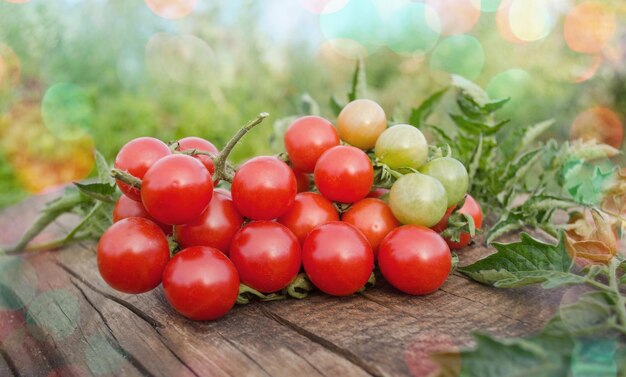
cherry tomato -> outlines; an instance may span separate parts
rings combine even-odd
[[[207,246],[216,248],[228,255],[232,238],[242,226],[244,219],[238,212],[233,204],[232,199],[217,189],[213,193],[213,197],[207,209],[196,219],[186,224],[175,226],[175,232],[177,241],[182,248],[194,246]]]
[[[294,202],[297,191],[297,182],[294,174],[287,164],[274,157],[260,156],[251,159],[242,165],[236,173],[232,182],[231,191],[234,203],[238,210],[243,216],[255,220],[269,220],[274,219],[284,214]]]
[[[138,217],[145,218],[152,221],[162,229],[166,235],[172,235],[172,226],[165,224],[159,222],[150,215],[145,209],[142,203],[132,200],[125,195],[121,195],[114,207],[112,215],[113,215],[113,222],[117,222],[123,219],[131,217]]]
[[[285,214],[278,218],[278,222],[284,225],[292,231],[301,244],[310,231],[317,226],[332,221],[339,221],[339,216],[337,211],[332,203],[322,196],[316,193],[310,192],[296,194],[295,202]]]
[[[165,157],[155,163],[146,173],[143,179],[141,192],[143,204],[148,213],[162,223],[174,225],[188,223],[196,219],[206,210],[212,197],[213,185],[210,173],[197,159],[186,155],[177,154]]]
[[[169,147],[164,143],[157,139],[149,137],[141,137],[132,140],[122,147],[118,153],[115,160],[114,167],[127,172],[137,178],[142,179],[147,171],[154,163],[162,158],[171,154]],[[141,195],[139,190],[124,183],[118,180],[117,183],[121,191],[130,198],[137,201],[141,201]]]
[[[299,170],[305,173],[309,173],[313,172],[316,163],[322,153],[340,143],[339,137],[335,128],[328,120],[317,116],[306,116],[297,119],[290,125],[285,134],[284,141],[286,150],[292,165],[295,170]]]
[[[357,228],[365,235],[369,242],[376,258],[379,245],[383,238],[391,231],[401,225],[391,211],[388,205],[380,199],[370,198],[366,198],[353,204],[342,216],[342,221],[346,222],[353,225]]]
[[[473,218],[476,229],[480,229],[482,227],[483,215],[482,210],[479,204],[472,196],[468,194],[465,199],[464,204],[458,212],[469,215]],[[462,248],[470,244],[471,238],[470,233],[461,233],[460,236],[459,242],[454,242],[446,237],[445,240],[449,247],[454,250]],[[439,233],[443,232],[447,227],[448,219],[455,207],[450,207],[446,212],[445,216],[439,223],[432,227],[433,230]]]
[[[310,179],[309,174],[300,172],[301,171],[295,170],[294,169],[294,174],[296,178],[297,186],[297,193],[306,192],[310,190]]]
[[[329,222],[313,229],[305,239],[302,250],[302,258],[305,271],[312,282],[318,289],[330,295],[339,296],[346,296],[354,293],[365,285],[371,274],[374,264],[374,255],[367,239],[356,227],[344,222]]]
[[[366,99],[358,99],[351,102],[344,107],[340,113],[337,120],[339,135],[341,139],[354,146],[361,149],[366,150],[374,148],[376,141],[381,133],[387,128],[387,122],[385,112],[376,102]]]
[[[279,223],[267,221],[250,222],[236,234],[232,241],[230,251],[230,257],[240,276],[241,282],[263,293],[269,293],[278,291],[286,287],[293,280],[300,270],[301,262],[301,250],[297,238],[289,229]]]
[[[239,292],[239,280],[237,270],[229,259],[221,252],[215,248],[200,246],[194,246],[183,250],[176,254],[167,265],[163,273],[163,289],[166,299],[175,310],[184,316],[193,320],[212,320],[222,317],[234,306]]]
[[[389,198],[389,205],[394,215],[401,223],[419,225],[429,227],[434,225],[442,219],[447,209],[447,195],[444,186],[435,178],[419,173],[410,173],[399,178],[393,185],[390,191]]]
[[[344,203],[352,203],[364,198],[370,191],[374,178],[373,166],[367,154],[357,148],[349,146],[337,146],[328,150],[321,156],[316,165],[314,175],[315,183],[321,194],[329,200]]]
[[[380,199],[384,197],[384,196],[388,196],[390,190],[385,188],[375,188],[366,196],[369,198],[376,198]]]
[[[168,242],[164,233],[157,225],[148,219],[136,217],[130,217],[114,223],[100,238],[97,249],[97,261],[100,274],[105,281],[113,288],[122,292],[136,294],[149,291],[161,284],[161,277],[170,257]]]
[[[448,198],[447,207],[454,206],[461,201],[467,192],[469,184],[469,179],[467,171],[464,165],[459,161],[450,157],[440,157],[432,160],[420,168],[420,172],[435,178],[444,186]]]
[[[386,129],[379,137],[376,142],[375,149],[375,155],[385,164],[393,169],[404,168],[412,168],[417,169],[427,160],[429,147],[425,137],[421,131],[413,126],[405,124],[399,124]]]
[[[186,137],[179,140],[178,143],[178,150],[181,151],[193,149],[200,151],[213,153],[217,155],[219,151],[212,143],[204,139],[197,137]],[[214,165],[212,158],[206,155],[195,155],[194,157],[198,159],[207,169],[212,176],[215,170]]]
[[[378,255],[378,262],[382,275],[392,286],[405,293],[415,295],[425,295],[436,291],[446,281],[451,269],[451,253],[446,243],[440,235],[432,230],[421,226],[411,225],[405,225],[390,232],[381,242]]]

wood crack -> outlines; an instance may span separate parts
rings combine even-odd
[[[13,375],[13,376],[17,377],[21,377],[21,376],[14,362],[10,356],[3,347],[5,346],[0,344],[0,355],[5,361],[9,369]]]
[[[263,366],[263,365],[250,355],[244,350],[242,349],[235,343],[227,337],[226,337],[219,332],[217,332],[218,335],[237,350],[243,354],[245,356],[263,371],[263,373],[269,377],[271,377],[271,375]]]
[[[259,309],[268,318],[294,331],[315,343],[320,345],[335,354],[345,359],[361,369],[366,373],[372,376],[378,377],[382,377],[383,375],[377,367],[371,365],[350,350],[341,347],[332,342],[317,335],[290,321],[260,306]]]
[[[160,343],[178,360],[180,364],[186,367],[194,376],[199,377],[200,377],[200,374],[198,373],[179,356],[164,338],[165,337],[161,334],[160,329],[157,328],[156,331],[157,332]]]
[[[326,376],[326,374],[319,369],[312,363],[306,358],[304,357],[294,349],[291,347],[287,345],[285,347],[302,360],[306,362],[312,369],[319,373],[319,375],[324,376]]]

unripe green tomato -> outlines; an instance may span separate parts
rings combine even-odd
[[[394,215],[401,223],[419,225],[430,227],[438,223],[444,217],[447,207],[447,195],[444,186],[435,178],[419,173],[410,173],[399,178],[393,185],[389,194],[389,205]]]
[[[469,179],[467,171],[464,165],[459,161],[450,157],[440,157],[432,160],[419,169],[422,173],[435,178],[442,183],[446,191],[448,200],[448,208],[457,204],[465,197],[467,192],[469,183]]]
[[[404,124],[398,124],[387,129],[379,136],[375,146],[375,155],[379,160],[393,169],[405,167],[417,169],[425,162],[428,156],[428,144],[424,135],[420,130],[410,125]]]

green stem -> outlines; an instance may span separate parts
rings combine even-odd
[[[121,181],[132,187],[139,189],[141,189],[142,182],[139,178],[135,177],[127,172],[116,168],[111,169],[111,176],[117,180]]]
[[[51,241],[31,245],[27,245],[22,251],[25,252],[33,252],[46,251],[58,249],[67,245],[75,241],[78,241],[90,238],[85,236],[83,237],[78,237],[70,239],[65,237]]]
[[[229,172],[226,171],[226,162],[229,155],[233,149],[243,136],[270,115],[265,112],[259,114],[256,118],[250,121],[239,130],[227,143],[214,161],[215,166],[214,183],[218,182],[221,180],[232,181],[232,177]]]
[[[619,280],[617,276],[617,269],[620,263],[620,261],[616,258],[612,258],[609,268],[609,284],[611,291],[615,296],[615,300],[617,308],[617,314],[622,327],[626,327],[626,301],[625,297],[621,293],[619,287]],[[626,334],[626,330],[624,333]]]
[[[285,290],[288,295],[294,298],[298,299],[302,299],[307,297],[310,291],[314,288],[313,285],[308,278],[305,273],[299,273],[287,287]]]

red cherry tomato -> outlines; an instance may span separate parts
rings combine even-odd
[[[236,173],[232,182],[231,191],[234,203],[238,210],[243,216],[255,220],[269,220],[274,219],[284,214],[294,202],[297,191],[297,182],[293,172],[289,166],[275,157],[261,156],[252,159],[243,164]]]
[[[307,173],[313,172],[317,161],[323,152],[335,146],[339,145],[340,141],[338,134],[332,123],[325,119],[317,116],[306,116],[297,119],[290,125],[286,132],[284,137],[285,147],[292,165],[295,169]]]
[[[401,225],[394,216],[389,207],[386,203],[379,199],[371,198],[367,198],[353,204],[348,211],[343,214],[342,220],[353,225],[357,228],[365,235],[373,249],[375,257],[378,251],[379,244],[388,233]]]
[[[376,188],[370,192],[367,196],[369,198],[377,198],[379,199],[388,194],[390,190],[385,188]]]
[[[196,219],[206,210],[212,197],[213,185],[210,173],[197,159],[186,155],[177,154],[165,157],[155,163],[146,173],[143,179],[141,192],[143,204],[148,213],[162,223],[174,225],[188,223]]]
[[[217,189],[213,193],[213,197],[207,209],[197,218],[189,223],[175,226],[175,232],[177,241],[182,248],[187,248],[193,246],[208,246],[216,248],[228,255],[231,241],[234,236],[241,227],[244,220],[242,216],[238,213],[231,199]]]
[[[186,137],[178,141],[178,150],[181,151],[193,149],[200,151],[213,153],[217,155],[219,151],[212,143],[204,139],[197,137]],[[207,169],[212,176],[215,170],[213,161],[210,156],[204,155],[195,155],[194,157],[198,159]]]
[[[297,192],[299,193],[303,192],[306,192],[310,190],[310,181],[309,174],[301,172],[297,170],[294,170],[294,174],[296,178],[297,186]]]
[[[160,140],[150,137],[141,137],[132,140],[122,147],[118,153],[115,160],[114,167],[127,172],[137,178],[142,179],[149,168],[157,161],[162,158],[171,154],[169,147]],[[121,191],[130,198],[137,201],[141,201],[141,195],[139,190],[128,185],[118,180],[117,183]]]
[[[328,294],[338,296],[346,296],[354,293],[365,285],[371,274],[374,264],[374,255],[367,239],[356,227],[344,222],[329,222],[313,229],[306,238],[303,245],[302,256],[304,269],[314,285],[322,291]]]
[[[355,147],[349,146],[336,146],[326,151],[319,159],[316,165],[314,175],[315,183],[321,194],[329,200],[344,203],[353,203],[361,199],[365,198],[370,191],[374,178],[373,166],[367,154]]]
[[[239,292],[239,280],[237,270],[229,259],[221,251],[210,247],[196,246],[182,250],[173,257],[167,265],[163,274],[163,289],[166,299],[175,310],[184,316],[193,320],[212,320],[222,317],[234,306]]]
[[[476,230],[482,228],[483,215],[481,207],[475,199],[468,194],[465,199],[465,203],[458,212],[469,215],[473,218]],[[445,240],[449,247],[454,250],[462,248],[470,244],[471,238],[470,233],[461,233],[459,242],[454,242],[446,237]],[[439,233],[443,232],[447,227],[449,218],[455,207],[449,207],[443,218],[439,223],[432,227],[433,230]]]
[[[278,222],[284,225],[291,230],[298,239],[301,244],[310,231],[317,226],[332,221],[338,221],[339,217],[338,212],[331,202],[319,194],[311,192],[296,194],[295,202],[285,214],[278,218]]]
[[[97,261],[100,274],[105,281],[113,288],[122,292],[136,294],[152,290],[161,283],[161,276],[170,257],[168,242],[162,230],[154,223],[148,219],[136,217],[130,217],[114,223],[100,238],[97,249]]]
[[[441,236],[429,228],[415,225],[405,225],[390,232],[381,242],[378,254],[378,262],[382,275],[392,286],[405,293],[415,295],[425,295],[436,291],[446,281],[451,269],[451,254],[449,248]]]
[[[142,203],[133,200],[122,194],[116,203],[112,213],[113,217],[113,222],[117,222],[123,219],[131,217],[138,217],[145,218],[152,221],[162,229],[166,235],[172,235],[172,226],[165,224],[159,222],[150,215],[145,209]]]
[[[263,293],[269,293],[278,291],[286,287],[293,280],[300,270],[301,262],[301,250],[297,239],[289,229],[279,223],[267,221],[250,222],[236,234],[232,241],[230,251],[230,257],[240,276],[241,282]]]

